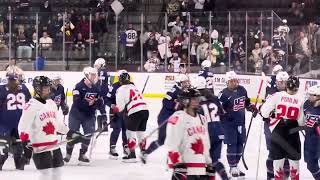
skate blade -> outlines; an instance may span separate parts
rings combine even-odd
[[[78,166],[90,166],[90,161],[89,163],[87,162],[78,162]]]
[[[116,156],[109,155],[109,159],[114,160],[118,160],[118,157]]]
[[[122,162],[127,163],[137,163],[137,160],[135,159],[124,159],[126,160],[122,160]]]

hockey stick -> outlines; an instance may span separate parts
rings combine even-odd
[[[250,121],[248,129],[246,136],[246,139],[244,144],[241,158],[244,166],[247,171],[248,169],[248,167],[245,161],[244,154],[245,148],[247,144],[248,138],[251,128],[254,116],[253,118],[253,116],[252,114]],[[257,96],[256,97],[255,107],[257,106],[258,100],[260,96],[262,88],[263,83],[265,79],[265,75],[263,71],[261,74],[262,75],[262,79],[261,79],[259,87]]]
[[[262,130],[263,124],[260,124],[259,133],[259,140],[258,155],[257,165],[256,174],[256,179],[258,179],[260,162],[260,158],[261,146]],[[263,122],[258,122],[261,123]]]
[[[68,89],[67,87],[65,94],[65,102],[66,106],[68,101],[67,100],[68,96],[67,98],[68,93]],[[65,120],[65,116],[67,115],[63,115],[63,121],[64,125],[66,125]],[[61,142],[63,138],[63,134],[61,134]]]

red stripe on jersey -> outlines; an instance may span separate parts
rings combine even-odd
[[[37,143],[33,143],[32,146],[35,147],[40,147],[45,146],[56,145],[58,142],[58,140],[54,140],[56,141],[49,142]]]
[[[270,122],[269,126],[272,126],[277,123],[280,119],[276,119],[273,121],[270,120]]]
[[[128,109],[128,112],[132,109],[141,105],[146,105],[146,103],[142,102],[135,104],[133,106],[132,105],[130,109]]]

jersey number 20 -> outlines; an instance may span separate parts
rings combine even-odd
[[[25,95],[22,93],[18,93],[17,95],[13,94],[8,94],[7,97],[7,110],[12,110],[23,109],[23,108],[25,105]]]

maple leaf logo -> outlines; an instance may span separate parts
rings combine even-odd
[[[290,171],[291,177],[291,179],[294,180],[299,180],[299,177],[298,170],[293,167],[292,166]]]
[[[275,178],[283,178],[284,176],[284,171],[281,169],[276,171]]]
[[[47,133],[45,134],[47,135],[54,134],[55,131],[55,127],[53,125],[51,121],[47,122],[47,123],[43,128],[43,132]]]
[[[203,154],[204,150],[204,147],[202,139],[197,139],[196,142],[195,142],[191,144],[191,148],[195,153],[196,154]]]
[[[170,151],[168,154],[169,157],[173,165],[179,162],[179,158],[180,156],[178,152],[176,152]]]
[[[171,116],[168,121],[168,123],[172,123],[170,124],[175,125],[177,122],[179,118],[177,117],[179,116]]]

